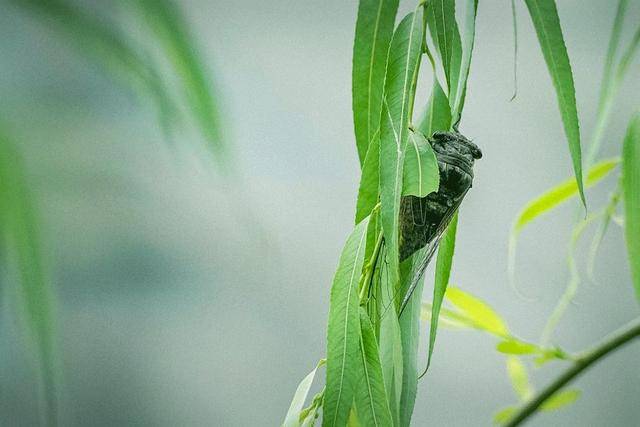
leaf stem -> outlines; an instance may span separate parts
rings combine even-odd
[[[593,364],[614,351],[623,345],[640,336],[640,318],[637,318],[607,338],[600,344],[579,356],[573,366],[572,366],[517,411],[504,427],[513,427],[519,425],[536,412],[539,407],[559,390]]]

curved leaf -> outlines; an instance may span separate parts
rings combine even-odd
[[[376,132],[370,144],[370,148],[367,152],[362,171],[357,200],[355,222],[356,224],[369,215],[377,203],[379,195],[379,155],[380,145],[379,132]]]
[[[555,0],[525,0],[538,37],[540,46],[556,91],[562,119],[569,146],[569,150],[572,158],[575,178],[582,203],[586,207],[583,185],[582,168],[582,158],[579,125],[575,95],[575,90],[572,71],[563,36]]]
[[[418,129],[429,138],[435,130],[449,130],[451,126],[451,112],[448,99],[434,73],[434,79],[432,91],[424,115],[419,124]]]
[[[426,138],[420,132],[410,131],[409,136],[409,141],[405,157],[403,171],[403,196],[411,195],[419,197],[425,197],[429,194],[438,190],[439,186],[439,169],[436,157],[430,144]]]
[[[300,414],[302,410],[315,376],[317,369],[324,365],[326,361],[325,359],[321,359],[313,370],[299,383],[282,426],[285,427],[295,427],[300,426]]]
[[[324,409],[323,426],[342,426],[346,424],[351,409],[358,378],[360,359],[359,353],[360,335],[358,284],[363,267],[368,220],[364,220],[357,225],[349,237],[342,252],[331,290],[330,305],[327,339],[327,354],[326,385],[324,399]]]
[[[462,312],[470,320],[471,320],[477,329],[484,330],[495,335],[507,337],[509,334],[508,329],[503,319],[488,305],[476,297],[457,288],[449,286],[444,297]]]
[[[364,164],[369,147],[380,125],[380,119],[385,76],[385,70],[389,44],[393,34],[395,18],[398,6],[398,0],[360,0],[359,4],[353,52],[352,85],[352,93],[353,115],[357,149],[361,166]]]
[[[418,8],[415,12],[409,13],[401,22],[393,35],[387,67],[381,124],[380,155],[380,178],[381,214],[391,285],[396,286],[399,281],[399,253],[398,244],[399,212],[402,189],[404,156],[408,139],[410,116],[414,95],[413,78],[417,71],[421,54],[423,28],[422,9]]]

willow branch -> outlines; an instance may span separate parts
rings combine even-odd
[[[518,426],[537,411],[542,404],[568,383],[602,358],[613,352],[625,344],[640,336],[640,319],[639,317],[607,338],[600,344],[591,350],[586,352],[579,356],[574,364],[554,381],[541,391],[516,412],[504,427],[511,427]]]

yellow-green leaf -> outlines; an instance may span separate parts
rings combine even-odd
[[[506,337],[509,335],[507,326],[501,317],[488,305],[479,299],[465,292],[458,288],[453,287],[449,287],[446,292],[445,297],[448,301],[460,310],[469,320],[473,322],[474,326],[478,329],[484,330],[495,335]]]
[[[576,389],[571,389],[562,391],[556,393],[546,400],[541,406],[541,410],[546,411],[552,411],[560,409],[573,403],[581,396],[581,391]]]
[[[515,392],[521,401],[525,401],[533,396],[534,391],[529,381],[527,370],[523,362],[517,357],[513,356],[509,356],[506,360],[508,374]]]
[[[539,353],[540,351],[539,347],[533,344],[520,341],[518,340],[512,339],[503,341],[497,344],[496,348],[499,352],[507,354],[517,355],[532,354]]]

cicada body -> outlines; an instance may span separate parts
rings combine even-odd
[[[439,190],[424,197],[406,196],[402,198],[401,202],[399,223],[400,227],[400,242],[399,253],[401,262],[422,248],[427,247],[418,276],[414,278],[401,304],[402,311],[435,251],[440,239],[467,192],[472,186],[474,161],[482,157],[481,151],[475,144],[459,133],[455,132],[435,132],[429,140],[437,159],[440,177]]]

